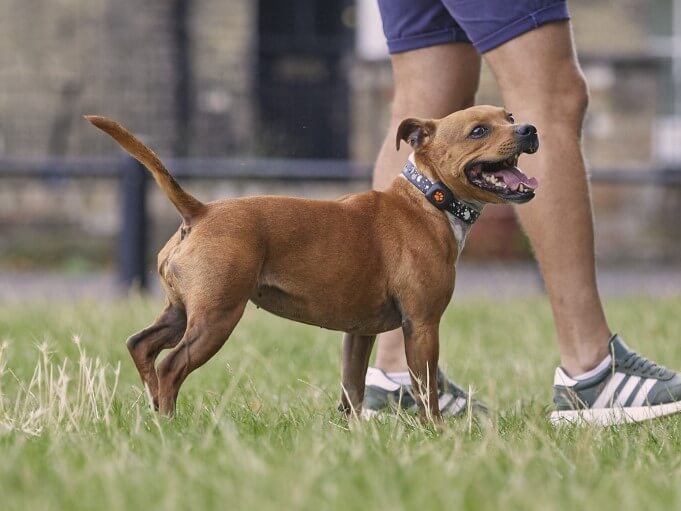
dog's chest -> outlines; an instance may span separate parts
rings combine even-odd
[[[457,246],[457,260],[460,255],[463,249],[468,232],[470,229],[471,225],[464,222],[450,213],[447,212],[446,214],[455,239]]]

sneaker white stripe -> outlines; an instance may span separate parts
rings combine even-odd
[[[456,402],[456,413],[458,413],[468,406],[468,402],[467,398],[459,397]]]
[[[451,403],[454,398],[453,394],[447,393],[443,393],[439,398],[439,407],[440,411],[442,411]]]
[[[633,390],[626,403],[625,402],[625,407],[631,407],[634,399],[638,393],[638,392],[640,388],[646,380],[645,378],[641,378],[639,382],[635,388]]]
[[[614,405],[619,406],[624,406],[626,402],[630,396],[636,386],[641,379],[639,376],[632,376],[628,379],[615,400]]]
[[[636,395],[630,406],[633,407],[639,407],[643,405],[647,397],[650,390],[655,384],[658,380],[651,378],[645,380],[643,384]]]
[[[451,405],[450,409],[445,409],[441,408],[441,412],[448,416],[454,416],[458,415],[461,411],[465,409],[467,405],[467,400],[462,397],[457,397]]]
[[[382,370],[373,367],[369,367],[366,374],[365,379],[365,385],[370,386],[368,385],[379,387],[385,390],[390,391],[395,391],[399,389],[400,385],[389,378],[387,376]]]
[[[594,403],[590,408],[600,408],[611,407],[611,402],[615,391],[626,375],[623,373],[616,372],[611,378],[608,382],[603,390]]]

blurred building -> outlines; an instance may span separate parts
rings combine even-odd
[[[115,147],[80,118],[83,113],[101,113],[120,119],[145,138],[161,155],[349,158],[369,164],[373,162],[387,125],[393,84],[374,0],[150,0],[143,2],[132,0],[0,0],[0,137],[0,157],[32,157],[48,155],[115,155]],[[681,0],[571,0],[576,41],[593,96],[585,133],[588,160],[593,167],[645,167],[659,164],[680,166],[680,95],[676,95],[681,79]],[[681,255],[680,193],[655,187],[606,186],[594,189],[600,255],[603,259],[678,260]],[[79,211],[95,207],[88,229],[115,235],[115,198],[109,189],[95,184],[85,199],[81,190],[64,186],[57,201],[44,200],[52,194],[33,182],[0,190],[0,225],[10,226],[18,208],[41,212],[53,221],[83,218]],[[501,103],[491,74],[484,69],[478,103]],[[228,184],[208,190],[208,194],[248,193],[248,189]],[[295,193],[334,196],[345,190],[294,189]],[[174,219],[159,199],[154,207],[158,217]],[[526,253],[526,247],[515,237],[518,246],[505,255]],[[291,192],[283,185],[272,191]],[[513,220],[502,214],[502,225]]]
[[[163,154],[212,156],[243,154],[353,158],[371,163],[383,135],[391,92],[391,77],[375,0],[288,0],[154,0],[142,3],[132,0],[58,0],[50,3],[33,0],[1,0],[0,41],[4,50],[0,56],[0,154],[15,156],[54,154],[89,154],[112,150],[77,115],[92,111],[116,116],[150,137]],[[586,134],[589,158],[594,165],[645,162],[668,153],[670,148],[653,145],[651,133],[673,111],[672,0],[571,0],[575,35],[593,97]],[[478,102],[501,102],[489,72],[484,71]]]
[[[153,0],[141,3],[134,0],[61,0],[40,3],[33,0],[1,0],[0,41],[4,50],[0,55],[0,155],[27,156],[50,154],[99,154],[113,150],[79,118],[79,113],[98,112],[120,118],[140,132],[149,134],[149,140],[162,153],[180,156],[277,155],[304,157],[348,157],[349,93],[347,74],[353,48],[352,11],[347,0],[327,0],[320,2],[305,0]]]

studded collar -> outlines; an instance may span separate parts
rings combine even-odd
[[[436,207],[451,214],[466,224],[471,225],[477,220],[480,215],[481,211],[457,199],[449,188],[440,181],[432,182],[425,176],[420,173],[412,161],[408,161],[405,166],[402,173],[405,178],[424,194],[428,201]]]

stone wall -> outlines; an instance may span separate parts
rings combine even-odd
[[[188,37],[189,83],[188,130],[180,127],[177,96],[178,53],[174,12],[181,0],[50,0],[0,0],[0,46],[4,49],[0,54],[0,156],[87,155],[113,153],[115,147],[79,118],[81,114],[94,112],[114,116],[140,133],[162,154],[173,154],[187,142],[182,153],[192,155],[223,155],[242,150],[249,143],[252,120],[252,74],[255,4],[249,0],[192,0],[185,20]]]

